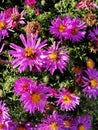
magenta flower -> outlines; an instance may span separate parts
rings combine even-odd
[[[91,119],[89,115],[83,115],[85,116],[80,116],[77,121],[77,123],[73,130],[90,130],[91,128]],[[75,129],[75,127],[76,127],[76,128]]]
[[[33,84],[32,85],[32,80],[27,77],[23,77],[21,78],[20,78],[15,81],[14,88],[14,92],[17,94],[21,94],[25,92],[30,92],[30,88],[31,88]]]
[[[95,97],[94,98],[96,99],[98,95],[98,70],[97,70],[94,68],[90,69],[87,69],[85,72],[85,76],[83,76],[83,92],[86,93],[89,98]]]
[[[91,41],[91,42],[95,42],[98,43],[98,27],[94,27],[96,28],[92,28],[89,32],[89,37]]]
[[[78,42],[82,40],[85,36],[86,31],[85,33],[84,29],[86,28],[85,22],[84,22],[78,18],[73,18],[71,21],[71,22],[68,28],[68,32],[66,38],[72,41],[73,42]]]
[[[76,107],[77,104],[78,106],[80,101],[78,100],[80,99],[79,96],[73,93],[71,93],[67,90],[68,89],[62,88],[59,93],[58,93],[56,97],[57,97],[57,102],[56,100],[57,105],[60,105],[61,110],[67,110],[65,111],[74,110]]]
[[[4,37],[8,36],[7,37],[9,36],[8,31],[9,27],[10,29],[10,23],[9,25],[10,19],[8,17],[8,20],[5,16],[4,12],[2,11],[0,14],[0,42],[3,38],[4,40]]]
[[[24,122],[22,123],[16,123],[15,130],[35,130],[33,128],[33,124],[30,122]],[[13,128],[13,130],[14,130],[14,129]]]
[[[55,41],[52,46],[48,49],[46,58],[45,59],[45,67],[47,71],[48,69],[53,76],[54,71],[58,69],[59,69],[62,74],[65,69],[66,71],[67,62],[69,62],[68,50],[67,52],[66,49],[67,48],[61,47],[63,48],[59,48],[59,43],[55,44],[57,43]]]
[[[29,111],[30,113],[34,113],[36,109],[37,110],[41,112],[41,113],[44,112],[45,105],[47,101],[48,96],[49,97],[48,93],[49,91],[49,87],[45,87],[47,86],[43,83],[42,83],[38,85],[38,83],[36,82],[32,82],[32,87],[30,91],[31,92],[23,93],[20,99],[24,105],[24,109],[25,111]]]
[[[10,46],[10,47],[15,50],[10,50],[9,53],[10,54],[16,59],[13,59],[11,62],[13,66],[13,68],[15,68],[19,66],[18,70],[20,73],[26,70],[28,66],[30,67],[30,71],[35,71],[35,70],[39,72],[41,71],[43,63],[43,54],[44,56],[42,48],[45,46],[46,46],[46,41],[45,39],[42,43],[41,40],[41,38],[36,39],[38,38],[36,37],[38,36],[34,37],[27,36],[27,41],[26,41],[24,36],[23,35],[22,33],[20,36],[21,41],[23,42],[24,48],[14,44],[15,43],[11,43]]]
[[[10,117],[8,113],[8,109],[5,105],[5,102],[4,104],[1,100],[0,103],[0,120],[6,120],[10,119]]]
[[[10,16],[11,20],[10,22],[10,26],[13,28],[17,27],[19,23],[21,24],[25,24],[24,19],[26,18],[23,17],[25,13],[24,9],[21,13],[19,13],[18,8],[16,5],[13,9],[12,7],[12,12],[10,12]]]
[[[61,40],[63,36],[64,37],[66,38],[66,34],[68,33],[67,30],[68,25],[69,27],[70,21],[70,17],[66,17],[66,16],[62,19],[59,17],[58,16],[55,20],[51,21],[52,26],[50,26],[50,33],[54,35],[55,37],[59,37]]]
[[[35,5],[36,4],[36,0],[25,0],[25,3],[29,6],[31,7]]]
[[[62,126],[63,122],[62,120],[56,111],[54,111],[53,114],[48,117],[47,115],[47,118],[42,120],[42,123],[38,125],[37,130],[62,130]]]

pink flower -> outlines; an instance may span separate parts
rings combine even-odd
[[[36,0],[25,0],[25,3],[29,6],[31,7],[35,5],[36,4]]]

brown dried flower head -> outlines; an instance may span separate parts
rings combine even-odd
[[[27,34],[32,34],[30,33],[35,34],[36,34],[40,32],[41,32],[41,30],[40,23],[36,21],[34,22],[27,22],[27,25],[23,28],[24,30]]]
[[[89,13],[88,13],[84,16],[83,20],[85,21],[88,26],[92,26],[97,22],[97,18],[96,20],[97,17],[96,14],[95,14],[91,12]]]
[[[98,51],[98,41],[93,41],[90,45],[90,51],[96,54]]]

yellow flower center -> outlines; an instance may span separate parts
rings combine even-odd
[[[31,94],[31,99],[33,103],[39,103],[41,99],[41,94],[40,94],[36,92],[37,93]]]
[[[78,128],[78,130],[86,130],[84,125],[79,125]]]
[[[98,85],[98,81],[95,79],[91,79],[93,80],[90,80],[91,87],[94,88]]]
[[[66,104],[71,102],[71,100],[69,96],[65,95],[64,95],[62,99],[64,101],[62,102]]]
[[[51,130],[57,130],[58,129],[58,125],[57,122],[52,122],[51,125]]]
[[[69,128],[71,124],[69,120],[65,120],[67,121],[64,121],[64,126],[67,128]]]
[[[54,53],[49,54],[49,56],[52,61],[56,61],[58,57],[57,54],[57,52],[52,52]]]
[[[71,33],[74,35],[76,35],[78,32],[79,31],[77,27],[73,27],[75,28],[71,29]]]
[[[28,85],[29,84],[25,83],[21,85],[21,90],[23,91],[24,90],[28,91]]]
[[[20,17],[20,15],[18,14],[11,14],[11,17],[16,21],[18,21]]]
[[[88,68],[92,69],[95,65],[93,61],[94,60],[88,59],[86,63]]]
[[[31,57],[33,54],[33,48],[25,48],[25,49],[24,53],[25,57]]]
[[[28,130],[23,126],[19,126],[15,129],[18,130]]]
[[[58,28],[60,33],[64,32],[64,31],[66,27],[65,25],[61,24],[60,24]]]
[[[1,31],[4,27],[5,29],[6,23],[4,21],[0,21],[0,29]]]
[[[0,130],[3,130],[4,126],[0,121]]]

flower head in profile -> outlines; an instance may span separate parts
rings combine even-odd
[[[85,36],[86,32],[83,30],[86,28],[85,21],[84,23],[81,19],[77,18],[73,18],[71,21],[70,26],[68,28],[68,32],[66,38],[72,41],[73,42],[78,42],[82,40]]]
[[[37,130],[61,130],[62,128],[63,121],[62,120],[56,111],[54,111],[53,114],[48,117],[47,115],[47,118],[43,119],[41,124],[39,124]]]
[[[61,44],[54,42],[52,46],[47,50],[47,55],[45,61],[45,67],[47,71],[48,69],[53,76],[54,71],[58,69],[59,69],[62,74],[65,69],[66,71],[67,62],[69,62],[68,50],[67,52],[66,48],[61,47],[63,48],[59,48],[59,45]]]
[[[95,97],[94,98],[96,99],[98,95],[98,70],[97,70],[94,68],[90,69],[88,69],[85,71],[85,75],[83,77],[83,92],[86,93],[89,98]]]
[[[17,94],[21,94],[25,92],[29,92],[31,87],[32,87],[33,83],[32,85],[32,80],[27,77],[24,77],[17,79],[14,84],[14,92]]]
[[[15,59],[11,60],[11,62],[13,66],[13,68],[19,67],[18,70],[20,73],[26,70],[28,66],[30,69],[30,71],[35,71],[40,72],[42,68],[43,62],[43,54],[44,56],[42,48],[46,46],[46,40],[45,40],[42,42],[41,43],[41,38],[37,38],[37,34],[35,37],[30,37],[32,36],[27,35],[27,42],[24,36],[23,35],[22,33],[20,36],[20,38],[21,40],[24,46],[25,47],[21,47],[12,43],[10,45],[11,48],[15,50],[11,50],[10,49],[9,54],[13,56],[14,58]]]
[[[58,16],[55,20],[51,21],[52,26],[50,26],[50,33],[54,35],[55,37],[59,37],[61,40],[64,36],[66,39],[67,29],[68,25],[69,26],[70,21],[70,17],[63,16],[65,17],[62,19],[59,17]]]
[[[76,107],[77,104],[78,106],[80,101],[78,100],[80,99],[79,96],[74,93],[70,93],[67,89],[63,88],[62,88],[59,93],[58,93],[56,97],[57,97],[57,102],[56,100],[57,105],[60,105],[61,110],[67,110],[65,111],[74,110]]]
[[[49,91],[49,87],[45,87],[47,86],[43,83],[39,84],[37,82],[33,82],[32,85],[32,89],[31,87],[30,92],[24,93],[22,95],[20,99],[24,105],[24,110],[26,111],[30,111],[28,112],[33,113],[37,110],[41,112],[42,114],[44,111],[45,105],[47,101],[48,96],[49,97],[48,93]]]
[[[84,116],[80,116],[77,120],[77,123],[75,127],[77,127],[73,129],[76,130],[89,130],[91,127],[91,119],[89,115],[82,115]]]
[[[0,14],[0,42],[3,38],[4,40],[4,37],[8,36],[7,37],[9,36],[8,31],[9,27],[10,29],[10,23],[9,25],[10,19],[8,17],[7,19],[3,11],[1,11]]]
[[[89,31],[89,38],[91,42],[97,42],[98,44],[98,27],[95,27],[90,30]]]
[[[36,0],[25,0],[25,3],[29,6],[31,7],[35,5],[36,4]]]
[[[5,102],[4,104],[1,100],[0,103],[0,120],[6,120],[10,119],[10,117],[8,113],[8,109],[5,104]]]
[[[25,13],[24,9],[20,14],[18,8],[16,5],[13,9],[12,7],[12,11],[10,15],[11,21],[10,20],[10,25],[12,28],[16,28],[18,25],[19,24],[25,24],[24,19],[24,17],[23,17]]]

